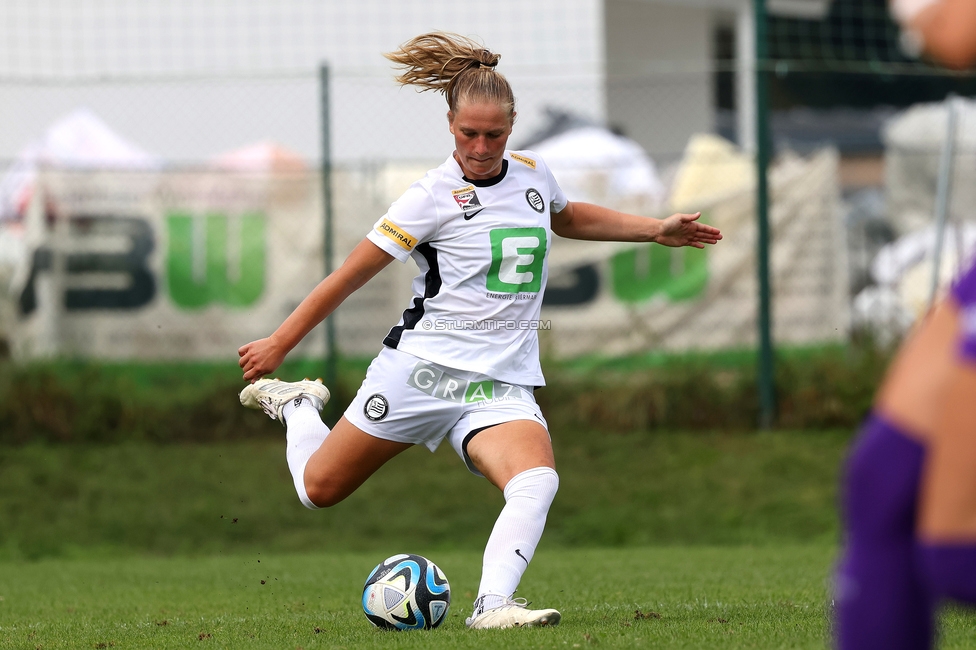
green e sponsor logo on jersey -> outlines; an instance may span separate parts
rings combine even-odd
[[[487,277],[487,287],[489,291],[501,293],[539,292],[541,288],[543,270],[547,248],[546,230],[541,227],[528,227],[524,228],[501,228],[490,231],[492,261]]]

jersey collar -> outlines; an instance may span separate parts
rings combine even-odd
[[[463,170],[457,162],[452,153],[449,159],[452,163],[465,182],[470,183],[477,187],[488,187],[493,186],[501,182],[505,177],[509,168],[509,161],[503,157],[502,164],[502,168],[499,174],[487,179],[471,179],[464,175]]]

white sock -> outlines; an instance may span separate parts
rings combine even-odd
[[[504,489],[506,504],[495,523],[484,553],[483,570],[475,614],[499,606],[514,593],[532,557],[543,532],[548,511],[558,488],[558,475],[552,468],[538,467],[520,473],[511,479]]]
[[[319,412],[308,399],[300,398],[287,403],[283,409],[283,416],[286,422],[286,457],[289,469],[293,477],[295,489],[302,504],[310,510],[320,508],[310,501],[305,488],[304,473],[308,460],[320,446],[331,430],[322,422]]]

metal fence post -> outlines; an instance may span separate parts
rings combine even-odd
[[[333,272],[333,211],[332,178],[330,96],[330,77],[328,64],[322,64],[320,68],[321,159],[322,192],[324,219],[324,240],[323,244],[324,272],[326,277]],[[327,349],[325,363],[325,382],[334,391],[337,374],[336,316],[334,312],[325,320],[325,328]]]
[[[761,429],[770,429],[774,423],[776,406],[775,401],[774,368],[771,315],[771,296],[769,258],[769,204],[767,171],[770,155],[770,145],[768,111],[768,60],[767,26],[765,0],[754,0],[756,49],[756,100],[755,104],[756,118],[756,160],[757,182],[756,190],[757,222],[757,266],[759,295],[758,318],[759,353],[758,361],[759,425]]]
[[[945,103],[947,110],[947,122],[945,138],[941,153],[937,182],[935,204],[936,227],[933,257],[933,265],[928,304],[929,310],[933,307],[937,298],[941,272],[944,238],[951,199],[951,189],[954,166],[954,147],[956,138],[957,122],[957,103],[955,93],[950,93],[946,99]],[[961,224],[955,223],[957,239],[961,234]],[[961,259],[957,259],[957,265],[961,263]]]

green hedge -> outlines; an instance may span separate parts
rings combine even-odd
[[[755,428],[759,417],[755,353],[726,353],[709,355],[688,355],[619,362],[574,364],[547,373],[548,387],[535,393],[547,417],[562,424],[578,423],[597,429],[619,432],[655,430],[739,430]],[[780,353],[776,361],[777,428],[797,429],[857,426],[867,412],[892,353],[865,341],[844,347],[790,350]]]
[[[20,364],[0,362],[0,444],[20,444],[31,441],[80,443],[137,440],[164,442],[205,442],[280,436],[280,425],[240,407],[237,395],[243,384],[235,364],[101,364],[72,361]],[[753,428],[758,419],[754,353],[678,356],[546,364],[548,386],[535,393],[548,419],[554,424],[580,426],[603,431],[712,430]],[[869,344],[782,352],[777,360],[778,427],[793,428],[853,427],[865,416],[890,354]],[[338,380],[330,388],[334,396],[325,419],[334,421],[354,395],[365,373],[366,361],[350,360],[340,364]],[[321,362],[297,362],[284,365],[279,375],[286,379],[321,376]]]
[[[210,442],[227,440],[281,437],[281,425],[260,414],[241,408],[237,395],[244,385],[235,364],[102,364],[74,361],[47,362],[18,365],[8,361],[0,365],[0,444],[18,444],[37,441],[61,443],[107,443],[131,440],[161,442]],[[284,377],[320,376],[322,363],[299,362],[288,364],[281,369]],[[362,371],[354,370],[331,388],[337,404],[348,403],[352,396],[345,389],[361,379]]]

